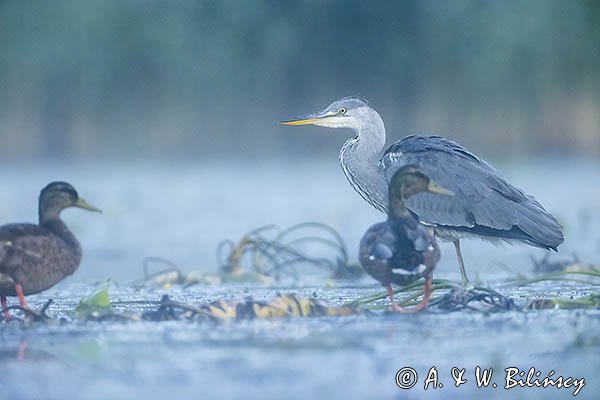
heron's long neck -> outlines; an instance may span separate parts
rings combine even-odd
[[[340,161],[345,175],[352,186],[363,198],[380,211],[386,212],[387,206],[387,183],[384,175],[379,165],[380,153],[385,145],[386,137],[384,122],[375,110],[369,110],[361,125],[355,128],[356,136],[345,143],[340,152]]]

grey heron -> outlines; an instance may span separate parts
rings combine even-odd
[[[555,250],[565,240],[561,228],[556,219],[534,198],[509,183],[498,170],[457,143],[439,136],[428,136],[412,135],[395,142],[385,150],[386,132],[382,118],[364,99],[356,97],[346,97],[332,103],[324,110],[281,122],[288,125],[304,125],[309,124],[332,128],[349,128],[355,132],[355,136],[344,143],[339,155],[344,174],[354,189],[369,203],[381,212],[387,212],[388,182],[398,168],[411,164],[418,166],[427,176],[455,194],[451,197],[439,196],[424,192],[411,197],[407,202],[407,207],[423,224],[433,226],[440,239],[453,241],[464,285],[468,282],[460,247],[460,239],[475,236],[494,241],[521,242],[537,247]]]
[[[432,289],[432,273],[440,257],[440,252],[431,228],[422,225],[414,215],[410,213],[406,207],[406,201],[412,196],[418,193],[427,192],[452,196],[452,193],[440,187],[415,166],[407,165],[397,170],[390,182],[388,200],[389,208],[387,220],[371,226],[362,237],[359,248],[359,260],[366,272],[386,287],[390,298],[392,311],[399,312],[419,311],[427,307],[428,302]],[[425,279],[423,299],[420,303],[411,309],[402,308],[394,301],[392,284],[404,286],[424,277]]]

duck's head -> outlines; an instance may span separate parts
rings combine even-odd
[[[420,169],[416,166],[412,165],[406,165],[395,172],[390,182],[389,189],[390,205],[399,201],[402,202],[409,197],[421,192],[429,192],[453,197],[454,193],[440,186],[432,180]]]
[[[63,209],[70,207],[75,207],[95,212],[100,212],[102,211],[88,203],[80,197],[75,189],[71,184],[64,182],[52,182],[41,190],[39,201],[39,213],[40,221],[57,217]]]

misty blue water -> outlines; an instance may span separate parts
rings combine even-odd
[[[594,398],[600,387],[594,371],[600,369],[600,313],[596,310],[576,311],[554,310],[485,314],[469,311],[450,313],[433,310],[417,315],[363,316],[202,324],[189,322],[79,323],[24,328],[15,323],[0,325],[0,398],[39,399],[157,399],[172,396],[183,398],[374,398],[442,398],[473,397],[572,398],[573,389],[502,389],[505,367],[537,368],[543,378],[553,369],[559,375],[586,378],[586,385],[577,398]],[[39,307],[49,298],[55,299],[49,314],[64,316],[101,281],[109,277],[119,285],[111,288],[112,300],[157,300],[164,292],[179,300],[196,304],[220,298],[240,300],[249,295],[266,300],[279,291],[290,291],[336,303],[379,291],[380,287],[367,278],[356,284],[333,282],[326,277],[306,279],[291,287],[267,287],[252,285],[193,286],[187,289],[136,290],[128,283],[142,276],[141,259],[147,255],[171,259],[185,271],[216,272],[216,247],[223,238],[237,240],[248,231],[268,223],[286,227],[304,221],[320,221],[340,231],[354,260],[359,239],[368,226],[383,219],[350,188],[335,159],[328,160],[119,163],[3,165],[0,171],[0,223],[36,220],[38,191],[51,180],[67,180],[78,189],[80,196],[103,210],[101,215],[74,209],[63,212],[63,218],[81,241],[85,256],[77,273],[46,292],[30,297],[32,307]],[[600,163],[591,161],[533,161],[498,165],[511,182],[535,196],[565,227],[566,241],[554,259],[573,258],[596,265],[600,264]],[[497,246],[477,240],[464,241],[463,252],[469,273],[491,287],[499,287],[505,279],[532,272],[532,260],[547,253],[527,246]],[[522,304],[529,298],[546,295],[576,297],[591,292],[587,285],[556,284],[524,289],[499,289]],[[458,270],[451,246],[442,243],[443,254],[435,277],[459,280]],[[420,382],[411,390],[401,390],[394,382],[396,371],[407,366],[416,368]],[[475,367],[494,368],[494,380],[500,388],[477,389],[473,376]],[[443,388],[423,390],[423,379],[431,367],[436,365]],[[454,366],[466,369],[467,383],[455,389],[449,371]]]

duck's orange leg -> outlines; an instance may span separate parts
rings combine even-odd
[[[423,298],[421,302],[415,306],[411,308],[404,308],[398,305],[393,298],[393,291],[390,284],[388,287],[388,294],[391,300],[391,310],[395,312],[404,313],[417,312],[427,308],[430,297],[432,293],[432,275],[430,274],[425,278],[424,291]]]
[[[11,316],[9,311],[7,307],[7,300],[6,296],[0,296],[0,301],[3,314],[4,312],[4,317],[5,321],[7,321],[11,319]]]
[[[391,311],[401,313],[406,313],[411,311],[410,309],[404,308],[398,305],[395,300],[394,298],[394,294],[391,283],[387,285],[387,291],[388,295],[390,298],[391,305],[390,307]]]
[[[392,311],[400,311],[397,309],[402,309],[402,307],[398,306],[394,299],[394,294],[393,289],[391,284],[390,282],[387,286],[387,293],[390,299],[391,305],[390,307]]]
[[[20,302],[21,307],[24,308],[29,309],[29,307],[25,298],[22,287],[20,284],[16,284],[15,286],[15,290],[17,294],[18,298]]]
[[[430,275],[425,278],[424,291],[424,293],[422,301],[413,308],[412,311],[416,312],[424,309],[428,307],[428,302],[432,293],[432,276]]]

